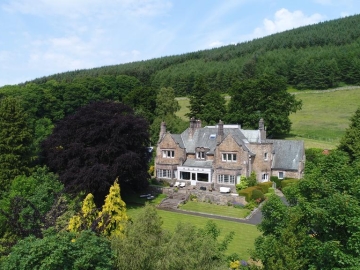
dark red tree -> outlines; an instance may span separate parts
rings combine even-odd
[[[42,153],[46,164],[53,171],[59,174],[60,181],[64,184],[66,191],[70,193],[76,193],[80,191],[91,192],[99,203],[103,199],[117,176],[123,188],[129,187],[134,190],[140,190],[148,186],[148,154],[147,147],[149,143],[148,124],[146,120],[141,117],[135,115],[133,110],[128,106],[121,103],[109,102],[95,102],[79,109],[75,114],[67,116],[57,124],[51,136],[42,143]]]

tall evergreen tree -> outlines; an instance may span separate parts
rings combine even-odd
[[[28,173],[31,160],[31,146],[33,138],[32,137],[31,129],[28,124],[27,116],[24,112],[18,100],[14,98],[9,97],[1,100],[0,103],[0,175],[0,190],[4,190],[8,187],[11,180],[16,176]]]
[[[345,135],[342,139],[338,148],[348,153],[350,156],[352,160],[357,159],[360,161],[360,107],[359,107],[351,118],[351,122],[349,127],[346,131]]]

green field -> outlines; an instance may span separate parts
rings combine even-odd
[[[238,218],[244,218],[249,215],[250,211],[251,210],[245,209],[243,209],[232,207],[221,205],[211,204],[204,202],[200,202],[188,201],[187,203],[180,206],[180,209],[190,211],[212,214],[216,215],[223,216]]]
[[[234,222],[215,219],[211,219],[202,217],[192,216],[184,214],[171,212],[162,210],[158,210],[158,212],[161,217],[163,221],[163,228],[170,231],[173,231],[178,223],[180,222],[184,223],[188,222],[200,228],[205,226],[206,222],[210,220],[214,221],[221,230],[221,234],[219,237],[220,241],[228,232],[234,231],[235,233],[234,238],[230,244],[225,254],[229,255],[236,252],[241,256],[241,259],[248,260],[250,256],[249,249],[254,249],[254,241],[256,237],[261,235],[256,226],[240,223]],[[128,206],[127,209],[128,215],[133,218],[139,212],[140,208],[139,206]]]
[[[288,139],[294,139],[305,140],[305,148],[313,148],[332,149],[336,147],[340,139],[344,134],[345,130],[348,126],[350,117],[354,114],[356,110],[360,105],[360,88],[341,88],[332,90],[314,91],[290,91],[295,95],[297,99],[301,99],[303,103],[302,109],[295,114],[290,114],[290,119],[293,123],[291,133]],[[183,97],[178,99],[181,109],[176,114],[186,120],[189,120],[184,116],[188,111],[189,100]]]

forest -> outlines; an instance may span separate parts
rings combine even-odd
[[[128,217],[125,203],[120,195],[126,192],[140,193],[150,185],[151,158],[147,148],[157,143],[161,121],[166,121],[168,131],[180,134],[189,124],[175,114],[180,106],[174,97],[187,96],[190,101],[188,117],[200,118],[204,124],[215,124],[221,119],[228,123],[240,123],[245,128],[257,128],[259,118],[264,118],[270,138],[282,138],[290,133],[291,125],[288,115],[302,109],[302,102],[289,93],[288,89],[324,89],[360,83],[360,28],[360,16],[356,15],[287,31],[251,41],[214,49],[113,66],[67,72],[37,79],[17,85],[0,87],[0,269],[230,269],[339,269],[355,269],[360,266],[360,204],[360,166],[360,107],[352,117],[350,125],[336,150],[325,156],[319,149],[307,149],[306,177],[283,191],[290,204],[285,206],[277,197],[270,197],[263,209],[264,220],[258,227],[262,234],[256,241],[251,257],[255,264],[240,263],[238,253],[226,257],[225,252],[233,237],[232,232],[220,238],[220,231],[211,221],[203,228],[181,223],[171,232],[164,230],[155,208],[148,204],[134,220]],[[225,100],[224,94],[231,96],[230,102]]]
[[[324,89],[346,84],[359,84],[360,80],[359,62],[360,48],[360,31],[358,27],[360,20],[360,14],[339,19],[302,27],[250,41],[208,50],[187,53],[182,55],[166,56],[150,60],[111,66],[102,67],[85,70],[76,70],[36,79],[31,82],[38,84],[43,84],[50,80],[70,82],[82,77],[99,77],[105,75],[115,76],[124,75],[135,77],[144,85],[156,89],[163,87],[173,87],[177,96],[186,96],[192,94],[195,81],[202,76],[208,83],[209,91],[216,90],[226,94],[234,81],[255,78],[264,73],[276,74],[285,78],[287,84],[298,89]]]

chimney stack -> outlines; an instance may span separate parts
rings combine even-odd
[[[261,141],[266,140],[266,129],[264,125],[264,121],[262,117],[259,121],[259,127],[260,135],[260,139]]]
[[[224,134],[223,121],[219,120],[218,127],[217,142],[217,144],[221,143],[222,139],[223,141]]]
[[[164,135],[165,135],[166,131],[166,124],[163,120],[161,123],[159,138],[158,142],[160,142]]]

